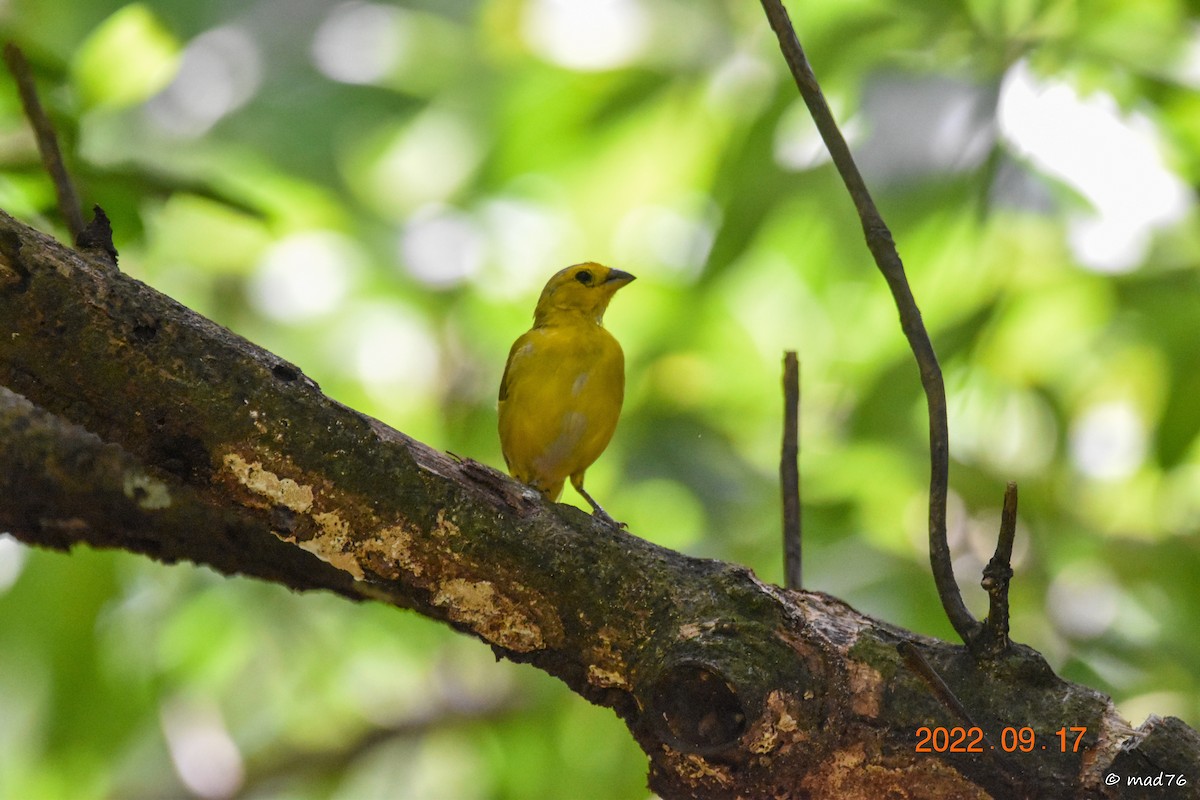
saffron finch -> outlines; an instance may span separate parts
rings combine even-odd
[[[624,394],[624,354],[618,342],[602,325],[603,316],[615,292],[635,279],[631,274],[588,261],[565,268],[549,279],[535,308],[533,327],[513,343],[499,388],[499,432],[503,454],[511,476],[536,489],[551,502],[559,499],[566,478],[593,509],[593,515],[609,524],[621,527],[584,489],[584,474],[608,445],[617,425]]]

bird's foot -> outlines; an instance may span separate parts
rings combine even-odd
[[[628,528],[628,524],[616,520],[597,504],[593,511],[593,516],[603,522],[617,529],[624,530]]]
[[[592,507],[594,517],[617,529],[628,529],[625,523],[617,521],[612,517],[598,504],[582,486],[582,479],[577,484],[573,478],[572,482],[574,487],[579,493]]]

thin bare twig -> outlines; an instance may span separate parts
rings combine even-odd
[[[918,649],[910,641],[902,641],[895,647],[911,669],[919,675],[935,697],[969,727],[978,727],[969,712],[942,678]]]
[[[85,228],[81,205],[73,183],[64,163],[55,130],[39,99],[31,69],[22,51],[16,44],[9,42],[4,46],[4,59],[16,82],[25,112],[33,129],[43,163],[54,185],[59,209],[73,242]]]
[[[784,428],[780,469],[783,521],[784,573],[785,589],[802,589],[802,529],[798,459],[799,453],[799,415],[800,393],[798,357],[796,351],[786,351],[784,361],[783,383],[784,389]]]
[[[978,652],[996,657],[1008,649],[1010,624],[1009,617],[1009,587],[1012,576],[1011,557],[1016,528],[1018,497],[1016,482],[1009,482],[1006,486],[999,537],[994,555],[984,569],[981,584],[989,596],[989,612],[979,637]]]
[[[931,467],[929,513],[929,539],[931,566],[938,593],[949,620],[964,642],[971,641],[981,626],[966,607],[954,577],[946,530],[946,504],[948,489],[949,453],[945,389],[939,364],[910,288],[890,231],[878,211],[828,106],[786,11],[780,0],[761,0],[791,73],[856,207],[863,226],[866,242],[878,267],[888,284],[898,309],[902,328],[917,361],[928,405]]]
[[[1026,798],[1030,796],[1028,790],[1017,777],[1022,772],[991,743],[989,733],[976,723],[972,716],[945,681],[913,643],[908,641],[902,641],[895,646],[897,650],[907,664],[922,680],[940,703],[954,713],[957,718],[969,728],[979,729],[987,748],[982,752],[1000,767],[1001,773],[1013,791],[1005,795],[1015,798]]]

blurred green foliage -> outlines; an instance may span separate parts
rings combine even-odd
[[[851,205],[826,159],[756,4],[690,0],[509,0],[390,3],[9,0],[0,5],[1,32],[28,51],[86,197],[112,217],[124,270],[304,368],[330,395],[438,447],[500,466],[494,394],[509,343],[526,328],[541,283],[561,265],[594,258],[638,274],[607,315],[627,354],[629,385],[623,420],[611,449],[589,473],[589,489],[637,534],[689,553],[743,562],[771,581],[781,576],[777,485],[782,350],[801,351],[806,581],[896,625],[951,638],[928,574],[924,524],[927,457],[923,397],[886,288],[871,264]],[[1111,693],[1135,725],[1152,712],[1200,724],[1200,646],[1192,633],[1200,602],[1200,233],[1195,194],[1200,168],[1200,17],[1182,0],[816,0],[792,3],[797,28],[894,234],[944,367],[952,413],[951,535],[960,581],[977,613],[985,609],[977,578],[993,547],[1005,480],[1021,482],[1021,512],[1013,600],[1013,636],[1040,649],[1062,675]],[[0,537],[0,796],[18,798],[300,797],[325,798],[645,798],[643,758],[618,721],[534,670],[493,663],[489,649],[412,615],[105,552],[34,553]],[[0,81],[0,206],[45,230],[62,231],[11,81]]]

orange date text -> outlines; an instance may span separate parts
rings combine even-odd
[[[988,750],[1001,750],[1005,753],[1056,750],[1063,753],[1078,752],[1087,729],[1081,726],[1062,727],[1046,740],[1039,740],[1032,727],[1006,727],[1001,730],[998,742],[989,741],[980,727],[932,727],[922,726],[916,729],[915,753],[983,753]]]

